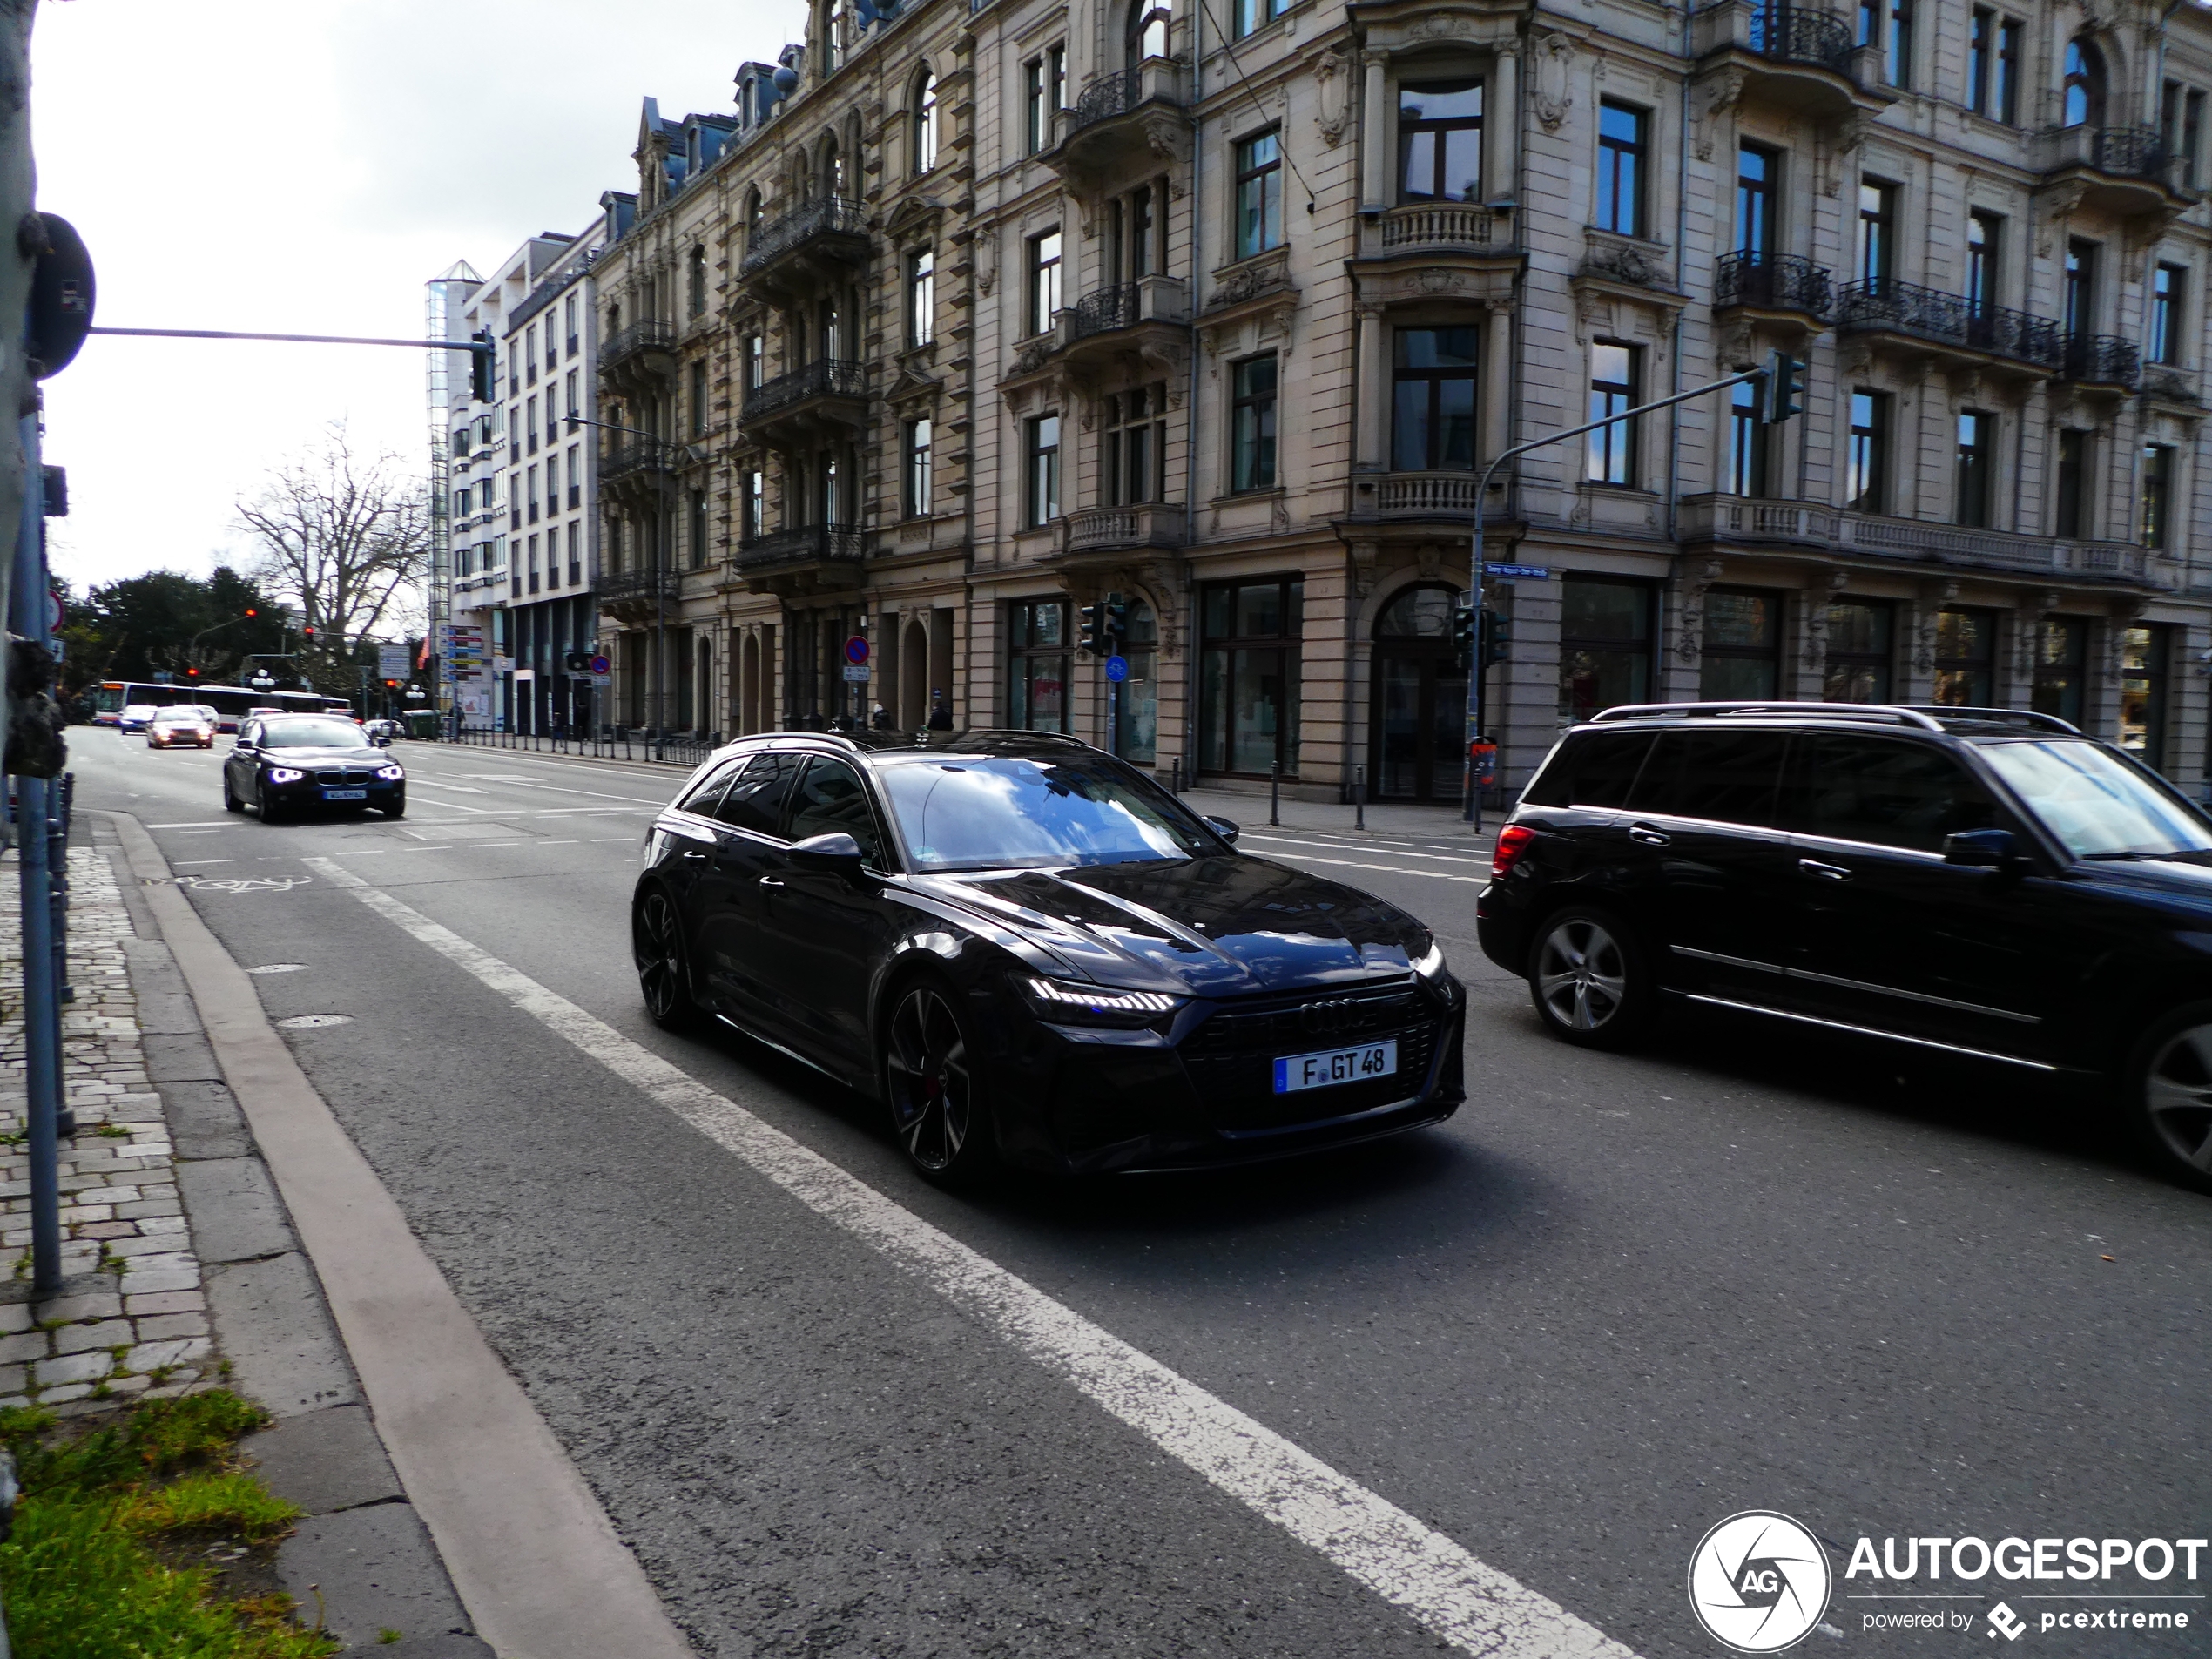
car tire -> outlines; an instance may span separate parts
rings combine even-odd
[[[398,819],[404,817],[406,810],[405,801],[401,801],[380,809],[384,816],[389,819]]]
[[[2121,1103],[2131,1136],[2163,1173],[2179,1184],[2212,1193],[2212,1002],[2200,1001],[2176,1007],[2149,1027],[2134,1046],[2122,1075]]]
[[[700,1013],[694,997],[687,951],[684,942],[680,910],[667,892],[657,887],[649,888],[633,906],[632,926],[633,960],[648,1017],[660,1028],[672,1032],[688,1032],[699,1023]]]
[[[273,824],[281,820],[283,813],[272,799],[266,784],[257,784],[256,800],[258,814],[263,824]]]
[[[235,793],[226,767],[222,780],[222,795],[224,809],[228,813],[239,813],[244,812],[244,804]]]
[[[969,1039],[974,1022],[961,1013],[959,996],[947,981],[924,974],[896,988],[879,1040],[879,1071],[894,1134],[914,1170],[932,1183],[947,1187],[970,1187],[996,1172],[999,1163],[981,1052]]]
[[[1611,911],[1572,905],[1547,917],[1537,929],[1526,974],[1537,1013],[1554,1035],[1579,1046],[1608,1049],[1627,1047],[1639,1037],[1649,1017],[1655,991],[1644,953],[1630,930]]]

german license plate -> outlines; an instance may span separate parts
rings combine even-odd
[[[321,791],[322,799],[328,800],[361,800],[366,799],[367,789],[335,789],[327,788]]]
[[[1393,1040],[1360,1046],[1276,1058],[1273,1092],[1284,1094],[1374,1079],[1396,1074],[1398,1068],[1397,1043]]]

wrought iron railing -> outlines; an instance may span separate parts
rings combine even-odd
[[[803,205],[765,224],[751,238],[740,266],[740,275],[752,273],[804,242],[820,235],[866,236],[864,211],[859,203],[841,198],[824,198]]]
[[[1074,307],[1071,325],[1073,339],[1133,327],[1141,318],[1143,293],[1141,284],[1129,283],[1098,289],[1079,300]]]
[[[739,572],[752,572],[772,567],[818,561],[859,562],[865,556],[863,535],[852,526],[833,523],[818,523],[788,528],[741,543],[735,556],[735,566]]]
[[[673,471],[680,456],[678,446],[651,438],[632,437],[625,439],[614,439],[603,443],[597,468],[602,482],[612,482],[629,475]]]
[[[1777,62],[1810,64],[1843,73],[1847,72],[1856,44],[1852,28],[1844,19],[1820,10],[1784,5],[1764,5],[1756,10],[1750,21],[1750,45],[1754,53]]]
[[[1717,307],[1746,306],[1803,312],[1824,320],[1834,307],[1834,287],[1830,270],[1800,256],[1741,250],[1723,255],[1716,261],[1714,304]]]
[[[612,334],[601,346],[598,354],[599,365],[604,370],[644,351],[672,349],[676,334],[674,324],[658,319],[637,321]]]
[[[2161,132],[2151,127],[2091,128],[2083,137],[2085,160],[2096,171],[2116,177],[2142,179],[2164,183],[2168,174],[2171,156]]]
[[[678,589],[678,573],[664,567],[651,566],[638,569],[601,572],[594,586],[595,597],[603,604],[622,604],[674,597]]]
[[[1070,115],[1070,129],[1075,130],[1129,112],[1143,101],[1143,72],[1141,66],[1098,75],[1086,83]]]
[[[742,417],[746,422],[765,418],[818,395],[862,397],[867,394],[867,366],[864,362],[837,359],[821,359],[745,390]]]
[[[2110,336],[2078,334],[2067,337],[2065,344],[2063,378],[2074,382],[2134,388],[2141,377],[2141,352],[2131,341]]]
[[[2058,322],[1974,301],[1970,299],[1892,280],[1847,284],[1838,293],[1835,320],[1839,330],[1884,330],[2015,359],[2056,371],[2063,367],[2064,336]]]

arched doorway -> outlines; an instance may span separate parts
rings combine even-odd
[[[1467,692],[1467,675],[1455,660],[1450,626],[1460,590],[1441,583],[1407,587],[1387,604],[1375,625],[1369,772],[1372,799],[1417,801],[1458,801],[1463,794],[1465,772],[1463,741]]]

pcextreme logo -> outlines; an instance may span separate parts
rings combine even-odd
[[[1694,1551],[1689,1572],[1689,1595],[1695,1615],[1709,1635],[1730,1649],[1745,1654],[1777,1653],[1803,1639],[1826,1613],[1833,1584],[1827,1550],[1808,1529],[1790,1516],[1766,1511],[1747,1511],[1726,1518],[1707,1532]]]

